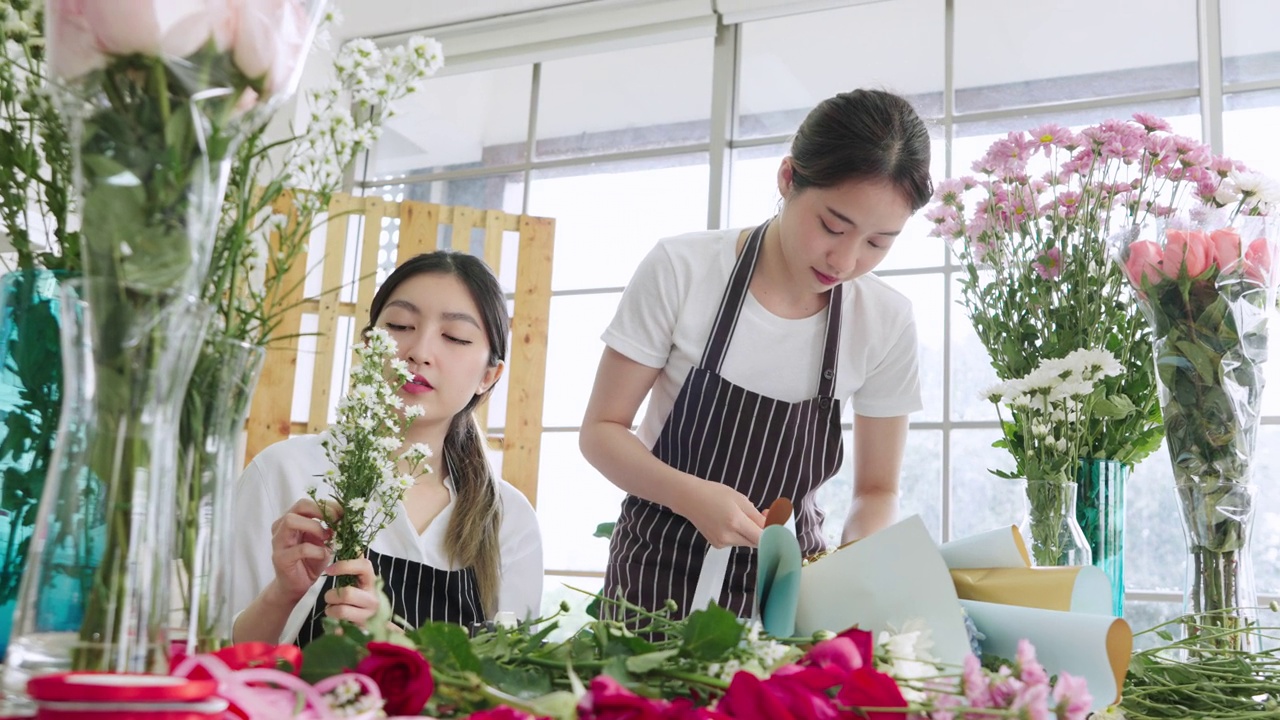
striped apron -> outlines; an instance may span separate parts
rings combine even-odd
[[[834,394],[840,334],[841,285],[833,286],[829,297],[821,371],[816,396],[793,404],[751,392],[724,379],[720,373],[760,252],[767,223],[753,230],[736,262],[699,365],[691,369],[654,446],[653,455],[674,468],[706,480],[724,483],[744,494],[756,508],[766,508],[779,497],[789,497],[797,508],[796,531],[802,552],[808,557],[826,548],[822,532],[823,512],[815,505],[815,490],[838,471],[844,455],[839,403]],[[659,610],[669,598],[679,605],[673,617],[685,617],[709,544],[690,521],[664,506],[628,494],[612,536],[603,592],[609,598],[621,597],[648,610]],[[753,611],[756,576],[756,548],[735,546],[731,553],[725,581],[717,602],[742,618]],[[772,352],[779,358],[779,372],[786,372],[786,348],[756,348],[757,352]]]
[[[471,567],[453,571],[442,570],[414,561],[368,550],[366,555],[373,565],[375,575],[383,580],[383,591],[390,601],[394,615],[405,620],[411,627],[416,628],[430,621],[456,623],[470,630],[473,624],[485,622],[485,615],[475,572]],[[337,577],[327,577],[309,616],[300,629],[296,643],[300,648],[323,634],[323,621],[326,605],[324,595],[334,587]],[[450,463],[449,468],[453,477],[457,477]]]

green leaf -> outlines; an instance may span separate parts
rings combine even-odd
[[[649,672],[666,664],[668,660],[679,655],[679,649],[662,650],[626,658],[625,663],[627,670],[633,673],[642,674]]]
[[[576,711],[578,699],[573,693],[566,691],[557,691],[543,696],[528,703],[528,708],[535,716],[552,718],[556,720],[573,720],[576,716]]]
[[[481,663],[474,651],[466,632],[459,626],[451,623],[437,622],[430,622],[409,633],[410,638],[431,664],[445,670],[481,673]]]
[[[1129,398],[1123,395],[1110,395],[1095,400],[1092,410],[1094,415],[1100,417],[1114,419],[1126,417],[1136,411],[1137,407]]]
[[[609,658],[601,669],[601,673],[613,678],[625,687],[634,689],[637,683],[628,666],[628,658],[624,658],[620,656],[614,656]]]
[[[481,663],[481,677],[489,684],[507,693],[522,699],[533,699],[551,692],[553,688],[549,677],[544,673],[532,667],[520,668],[506,667],[491,659],[486,658]]]
[[[597,620],[600,618],[600,611],[602,604],[602,598],[599,596],[595,596],[583,611],[587,616]]]
[[[343,635],[333,635],[325,634],[307,644],[303,649],[302,667],[300,677],[305,681],[313,684],[325,678],[344,673],[355,668],[364,653],[364,648],[351,638]]]
[[[593,537],[610,539],[617,523],[612,521],[598,524],[596,529],[593,534]]]
[[[734,614],[712,603],[707,609],[696,611],[689,615],[686,621],[686,627],[681,649],[695,660],[711,661],[719,658],[739,644],[743,631],[743,626]]]

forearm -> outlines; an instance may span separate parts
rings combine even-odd
[[[863,538],[891,524],[896,520],[899,496],[897,492],[888,490],[876,490],[856,493],[848,516],[845,523],[842,536],[842,544]]]
[[[679,514],[688,516],[684,504],[692,484],[705,481],[675,469],[658,459],[635,435],[630,429],[614,422],[598,421],[583,425],[580,436],[580,447],[585,458],[610,481],[625,492],[667,507]]]
[[[235,643],[257,641],[278,644],[289,617],[300,598],[291,599],[285,596],[284,591],[273,581],[236,617],[232,632],[232,638]]]

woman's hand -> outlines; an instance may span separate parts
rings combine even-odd
[[[272,524],[272,562],[275,573],[273,584],[276,596],[291,608],[324,573],[332,558],[332,553],[325,544],[333,533],[322,524],[324,514],[319,504],[308,497],[299,500],[282,516]],[[324,504],[331,520],[341,517],[342,509],[332,501]]]
[[[348,621],[364,627],[367,622],[379,609],[381,593],[377,591],[373,566],[367,558],[359,558],[335,563],[323,572],[328,576],[354,576],[357,584],[343,587],[330,589],[324,596],[326,616],[334,619]]]
[[[733,546],[758,546],[765,518],[745,495],[726,485],[717,482],[695,479],[680,511],[715,548]]]

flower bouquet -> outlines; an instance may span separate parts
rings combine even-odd
[[[1173,216],[1122,232],[1116,236],[1116,259],[1135,289],[1138,307],[1152,328],[1168,448],[1188,542],[1189,558],[1185,609],[1199,626],[1235,631],[1244,628],[1256,599],[1253,591],[1248,544],[1254,507],[1254,488],[1251,484],[1268,346],[1267,315],[1275,305],[1276,277],[1272,265],[1280,228],[1266,213],[1273,192],[1252,178],[1241,178],[1235,187],[1246,188],[1236,208],[1191,216]],[[1203,634],[1214,643],[1249,643],[1247,634],[1230,632]]]
[[[1028,504],[1027,519],[1022,529],[1028,541],[1035,564],[1041,566],[1068,565],[1089,565],[1092,559],[1090,549],[1075,518],[1076,468],[1084,450],[1088,419],[1094,416],[1096,403],[1106,400],[1101,396],[1103,380],[1122,374],[1120,364],[1108,350],[1075,350],[1063,359],[1044,359],[1025,377],[1007,381],[984,391],[984,398],[998,404],[1004,403],[1023,420],[1026,429],[1018,434],[1024,446],[1014,450],[1022,456]]]
[[[375,328],[366,335],[364,344],[355,349],[357,365],[351,371],[351,388],[338,407],[338,419],[322,442],[327,457],[334,467],[327,471],[324,479],[332,499],[342,510],[341,517],[333,516],[318,487],[311,488],[308,494],[321,505],[326,523],[334,530],[331,541],[335,562],[364,557],[373,538],[396,518],[398,505],[407,489],[415,484],[420,475],[433,471],[426,461],[432,452],[425,444],[415,443],[402,451],[405,430],[411,422],[422,414],[421,406],[405,404],[395,393],[395,389],[410,381],[412,376],[405,361],[395,358],[395,342],[383,328]],[[335,584],[340,587],[355,582],[352,576],[338,576]]]

